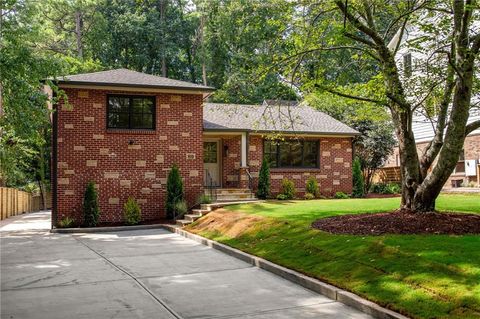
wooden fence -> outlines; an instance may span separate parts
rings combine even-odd
[[[373,178],[373,182],[376,183],[400,183],[401,181],[401,175],[400,168],[398,167],[385,167],[380,169],[376,172],[376,173]]]
[[[42,200],[40,195],[33,195],[30,193],[22,191],[12,188],[0,187],[0,220],[6,219],[6,218],[28,212],[33,212],[38,211],[42,209]],[[47,195],[47,208],[51,208],[51,197],[49,193]]]

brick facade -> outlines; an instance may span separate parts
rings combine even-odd
[[[281,187],[281,182],[283,178],[288,178],[294,181],[299,197],[303,196],[305,189],[305,183],[310,176],[314,176],[317,180],[319,184],[321,194],[325,196],[331,196],[338,192],[351,193],[352,189],[352,142],[351,138],[319,137],[320,168],[312,169],[298,168],[300,169],[293,169],[271,168],[271,190],[273,195],[279,194]],[[240,136],[222,137],[223,150],[222,163],[222,179],[224,187],[234,187],[245,184],[241,174],[239,174],[240,166],[241,139]],[[253,178],[253,186],[256,187],[258,183],[258,177],[263,157],[263,138],[258,135],[250,135],[248,146],[248,163],[249,170]],[[228,154],[225,154],[225,147],[228,148]],[[311,140],[316,138],[307,138]]]
[[[202,103],[202,94],[182,94],[135,92],[136,93],[100,90],[65,88],[72,108],[67,108],[60,103],[58,113],[57,210],[58,214],[57,221],[68,215],[75,218],[77,223],[82,222],[82,201],[87,182],[91,180],[95,182],[99,190],[100,222],[121,222],[123,218],[123,205],[129,196],[133,197],[141,204],[143,220],[153,220],[165,217],[166,177],[173,163],[178,163],[185,186],[185,192],[188,203],[192,206],[203,189],[203,163],[202,132],[203,126]],[[156,99],[156,127],[154,131],[112,130],[106,129],[106,96],[110,93],[121,94],[154,95]]]

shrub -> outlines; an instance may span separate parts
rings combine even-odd
[[[388,184],[387,185],[387,190],[388,194],[397,194],[401,192],[401,186],[399,184],[395,183],[390,183]]]
[[[284,194],[279,194],[276,196],[277,200],[286,200],[288,199],[286,195]]]
[[[74,219],[69,216],[67,216],[63,218],[59,221],[58,227],[61,228],[68,228],[72,227],[73,223],[74,223]]]
[[[188,211],[188,206],[186,201],[184,200],[180,200],[182,201],[179,201],[175,204],[176,216],[181,216],[187,213]]]
[[[352,170],[353,180],[353,187],[352,196],[358,198],[360,198],[364,196],[364,188],[365,188],[363,175],[360,161],[358,157],[356,157],[353,162]]]
[[[371,191],[372,193],[385,194],[396,194],[401,192],[401,187],[399,184],[395,183],[387,183],[389,184],[382,183],[372,184]]]
[[[315,197],[318,196],[319,192],[319,188],[318,183],[315,177],[313,176],[311,176],[307,179],[306,184],[306,192],[311,194]]]
[[[334,198],[337,199],[348,199],[349,197],[348,195],[343,192],[336,192]]]
[[[83,207],[83,214],[84,220],[83,225],[86,227],[94,227],[97,225],[100,212],[99,210],[98,197],[97,190],[95,189],[95,185],[93,181],[88,182],[84,196]]]
[[[307,192],[306,194],[305,192],[304,199],[307,200],[311,200],[315,198],[315,197],[316,196],[311,193]]]
[[[208,204],[212,203],[212,199],[209,195],[205,194],[201,194],[199,197],[199,200],[198,200],[200,204]]]
[[[260,199],[267,199],[270,194],[270,176],[269,165],[266,159],[264,158],[262,162],[261,168],[259,173],[259,177],[257,191],[257,197]]]
[[[134,198],[130,197],[129,197],[127,201],[124,205],[124,215],[125,223],[128,225],[135,225],[139,223],[141,219],[141,211],[140,207]]]
[[[168,175],[166,188],[167,188],[166,206],[167,218],[172,219],[174,216],[176,207],[175,206],[179,201],[183,200],[183,182],[181,178],[178,166],[174,164],[171,169]]]
[[[281,193],[286,196],[286,199],[294,199],[296,195],[296,191],[295,187],[294,182],[288,179],[289,178],[284,178],[282,181],[281,189]]]

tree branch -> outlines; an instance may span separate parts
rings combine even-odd
[[[374,103],[379,105],[386,106],[388,105],[385,101],[377,100],[369,98],[352,95],[335,90],[327,87],[316,84],[315,83],[315,87],[328,92],[335,95],[346,98],[367,102]]]
[[[479,120],[472,122],[467,125],[466,124],[465,135],[466,136],[475,130],[480,128],[480,120]]]

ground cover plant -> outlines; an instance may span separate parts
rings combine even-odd
[[[376,236],[354,235],[336,235],[311,228],[311,224],[321,218],[349,214],[374,213],[391,211],[397,208],[401,200],[396,198],[318,200],[304,201],[268,201],[263,203],[231,206],[228,210],[214,211],[187,228],[191,231],[317,278],[353,292],[389,308],[415,318],[474,318],[480,316],[480,244],[480,235],[384,235]],[[476,195],[440,195],[436,205],[439,210],[480,214],[480,197]]]

